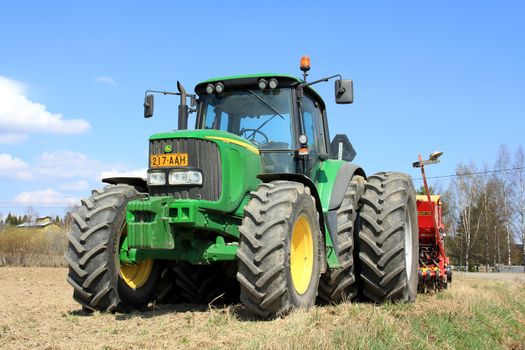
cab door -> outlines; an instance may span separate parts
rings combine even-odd
[[[325,138],[322,117],[322,112],[319,104],[309,97],[306,94],[302,99],[302,113],[304,132],[308,139],[308,146],[310,154],[309,166],[308,173],[319,160],[319,154],[326,154]]]

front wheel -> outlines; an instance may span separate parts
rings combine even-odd
[[[132,200],[142,198],[143,194],[136,191],[133,187],[125,185],[110,185],[99,191],[95,190],[90,198],[82,200],[82,206],[72,214],[74,224],[69,237],[69,244],[66,259],[69,269],[67,280],[73,287],[73,298],[86,309],[109,312],[118,311],[122,312],[144,307],[153,299],[160,272],[160,267],[156,261],[149,259],[134,263],[121,263],[120,258],[121,249],[126,247],[127,228],[125,220],[127,203]]]
[[[256,192],[252,192],[250,201],[244,210],[245,215],[240,230],[240,244],[237,252],[238,262],[237,278],[241,289],[240,298],[250,313],[262,318],[275,317],[283,314],[294,308],[308,308],[314,304],[319,284],[321,251],[319,218],[314,199],[310,193],[309,188],[299,183],[287,181],[272,181],[274,182],[261,184]]]

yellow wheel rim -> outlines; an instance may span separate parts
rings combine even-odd
[[[147,259],[141,261],[136,264],[126,264],[120,263],[120,274],[125,283],[130,287],[134,289],[140,288],[142,286],[147,282],[150,276],[153,266],[153,259]]]
[[[124,282],[131,288],[134,289],[140,288],[142,286],[147,282],[151,274],[153,266],[153,259],[145,259],[134,264],[132,263],[123,263],[119,261],[119,274]],[[122,244],[127,236],[127,228],[124,224],[124,226],[121,233],[120,240]]]
[[[293,285],[297,293],[301,295],[305,293],[308,288],[311,280],[314,262],[313,242],[313,238],[310,224],[305,215],[300,215],[296,221],[293,228],[291,240],[290,263],[290,268]]]

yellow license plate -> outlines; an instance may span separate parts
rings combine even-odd
[[[175,153],[173,154],[158,154],[150,156],[150,161],[151,167],[169,167],[188,166],[188,153]]]

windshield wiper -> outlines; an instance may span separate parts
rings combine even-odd
[[[253,137],[256,133],[258,131],[262,128],[276,116],[278,115],[284,120],[285,118],[274,108],[251,90],[250,89],[246,89],[249,93],[259,100],[259,101],[272,110],[275,114],[270,118],[264,122],[256,129],[255,129],[249,137]]]
[[[275,113],[270,120],[277,115],[278,115],[284,120],[285,118],[273,107],[256,94],[251,90],[250,89],[246,89],[246,91],[247,91],[261,102]]]

